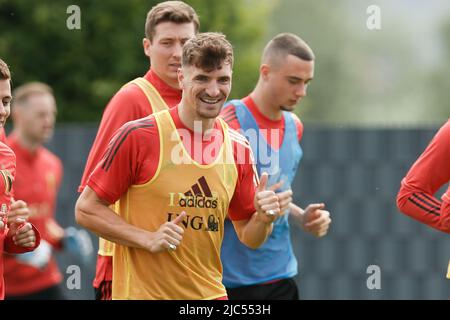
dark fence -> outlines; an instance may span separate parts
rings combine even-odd
[[[294,246],[299,262],[299,274],[296,280],[299,284],[301,298],[306,299],[448,299],[450,295],[450,280],[445,279],[446,268],[450,257],[450,243],[448,235],[433,230],[397,212],[395,200],[401,179],[435,133],[437,128],[414,130],[388,130],[332,129],[306,128],[303,140],[304,157],[293,187],[296,203],[301,206],[314,202],[325,202],[332,215],[333,223],[328,236],[318,239],[308,235],[294,225],[292,232]],[[77,196],[77,189],[87,156],[97,128],[82,126],[65,126],[58,128],[55,137],[49,147],[62,158],[65,166],[65,175],[59,198],[57,219],[64,226],[74,225],[74,206]],[[93,299],[92,281],[95,269],[95,257],[91,265],[85,266],[67,253],[58,253],[58,260],[62,271],[65,276],[64,287],[71,274],[65,272],[70,265],[79,265],[82,271],[81,289],[66,290],[68,297],[75,299]],[[369,289],[367,285],[368,279],[372,274],[372,265],[380,268],[381,289]]]

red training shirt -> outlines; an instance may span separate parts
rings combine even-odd
[[[278,150],[282,143],[284,135],[285,128],[284,117],[278,120],[272,120],[263,115],[251,97],[248,96],[242,99],[242,101],[248,108],[254,117],[260,129],[268,129],[266,130],[262,130],[261,132],[268,143],[274,150]],[[241,127],[236,115],[236,110],[234,105],[231,104],[223,109],[220,116],[227,122],[229,126],[239,132]],[[291,113],[297,128],[298,141],[300,141],[302,137],[303,133],[303,125],[298,117],[293,113]],[[271,130],[279,130],[278,141],[271,141],[272,133],[271,135]]]
[[[450,118],[441,128],[424,151],[411,168],[401,183],[401,187],[397,196],[397,204],[400,211],[423,223],[431,227],[450,234],[450,186],[442,197],[442,201],[438,200],[434,195],[439,189],[450,181]]]
[[[14,152],[6,145],[0,141],[0,170],[2,170],[1,177],[2,182],[0,184],[0,209],[2,212],[2,218],[5,218],[9,212],[11,202],[13,199],[13,194],[12,183],[15,177],[16,163]],[[33,229],[35,233],[36,241],[34,247],[23,247],[15,245],[12,239],[13,235],[9,231],[8,226],[4,226],[0,231],[0,300],[4,299],[5,288],[3,276],[3,262],[4,252],[13,254],[33,251],[40,243],[40,235],[36,228],[33,225]],[[5,219],[1,219],[6,223]]]
[[[129,85],[121,89],[115,94],[106,107],[94,142],[89,154],[80,185],[77,191],[82,192],[90,175],[96,166],[101,160],[104,153],[113,135],[121,126],[130,121],[143,118],[153,113],[152,107],[143,91],[137,85]],[[159,93],[168,106],[172,107],[179,103],[181,99],[181,90],[173,88],[168,85],[162,80],[150,69],[143,77],[150,82]],[[112,281],[112,257],[98,255],[95,278],[93,284],[94,288],[99,288],[101,281]]]
[[[7,142],[16,155],[17,169],[14,185],[16,198],[26,201],[30,210],[30,221],[40,230],[41,238],[49,243],[55,248],[59,249],[61,245],[60,227],[55,220],[57,193],[62,179],[63,169],[60,159],[43,146],[32,152],[20,145],[17,136],[13,134],[8,137]],[[16,260],[13,256],[5,256],[4,263],[4,275],[6,287],[6,295],[20,296],[34,293],[58,284],[62,281],[62,276],[59,270],[56,260],[53,256],[43,270]]]
[[[143,184],[149,181],[154,175],[157,169],[160,154],[159,135],[156,122],[153,116],[127,123],[119,130],[110,144],[111,148],[115,148],[111,154],[115,154],[113,158],[106,157],[96,168],[90,177],[88,184],[96,193],[99,197],[110,203],[116,202],[120,197],[132,185]],[[254,204],[255,186],[255,173],[250,147],[232,140],[238,176],[235,191],[229,206],[229,217],[233,220],[248,220],[255,211]],[[189,136],[192,141],[182,141],[193,159],[199,159],[198,155],[191,154],[197,136],[180,121],[178,107],[169,110],[177,130],[187,130],[191,132]],[[217,143],[220,147],[223,137],[214,137],[210,140],[196,141],[202,144],[203,150],[212,144]],[[237,155],[245,154],[246,161],[237,161]],[[221,130],[219,122],[217,119],[213,128]],[[107,159],[108,165],[103,168],[103,163]]]

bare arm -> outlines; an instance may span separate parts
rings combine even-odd
[[[329,227],[331,223],[330,213],[324,209],[325,205],[323,204],[311,204],[304,210],[291,202],[289,205],[290,209],[290,214],[301,228],[313,235],[317,237],[325,236],[328,232]]]
[[[254,200],[256,211],[249,220],[244,220],[232,221],[237,235],[241,242],[252,249],[256,249],[264,243],[272,231],[273,227],[273,221],[280,215],[280,210],[278,198],[273,190],[265,190],[268,178],[267,174],[263,173]]]
[[[186,215],[182,214],[173,221],[164,223],[157,231],[153,232],[139,228],[128,223],[108,207],[108,203],[98,197],[96,193],[91,188],[87,186],[81,194],[76,204],[75,212],[77,223],[90,230],[103,238],[121,245],[136,248],[144,249],[154,253],[169,249],[171,245],[178,246],[182,240],[183,228],[177,225]]]

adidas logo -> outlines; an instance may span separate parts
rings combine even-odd
[[[184,193],[178,193],[178,198],[176,193],[169,193],[170,199],[169,206],[177,206],[185,208],[209,208],[216,209],[218,204],[218,200],[216,196],[213,195],[204,176],[201,176],[195,184],[190,187],[192,188]]]

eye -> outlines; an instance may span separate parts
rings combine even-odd
[[[194,78],[194,80],[198,82],[204,82],[208,81],[208,77],[203,75],[199,75]]]
[[[224,84],[225,85],[229,83],[230,82],[230,78],[226,77],[225,78],[221,78],[217,81],[221,84]]]

